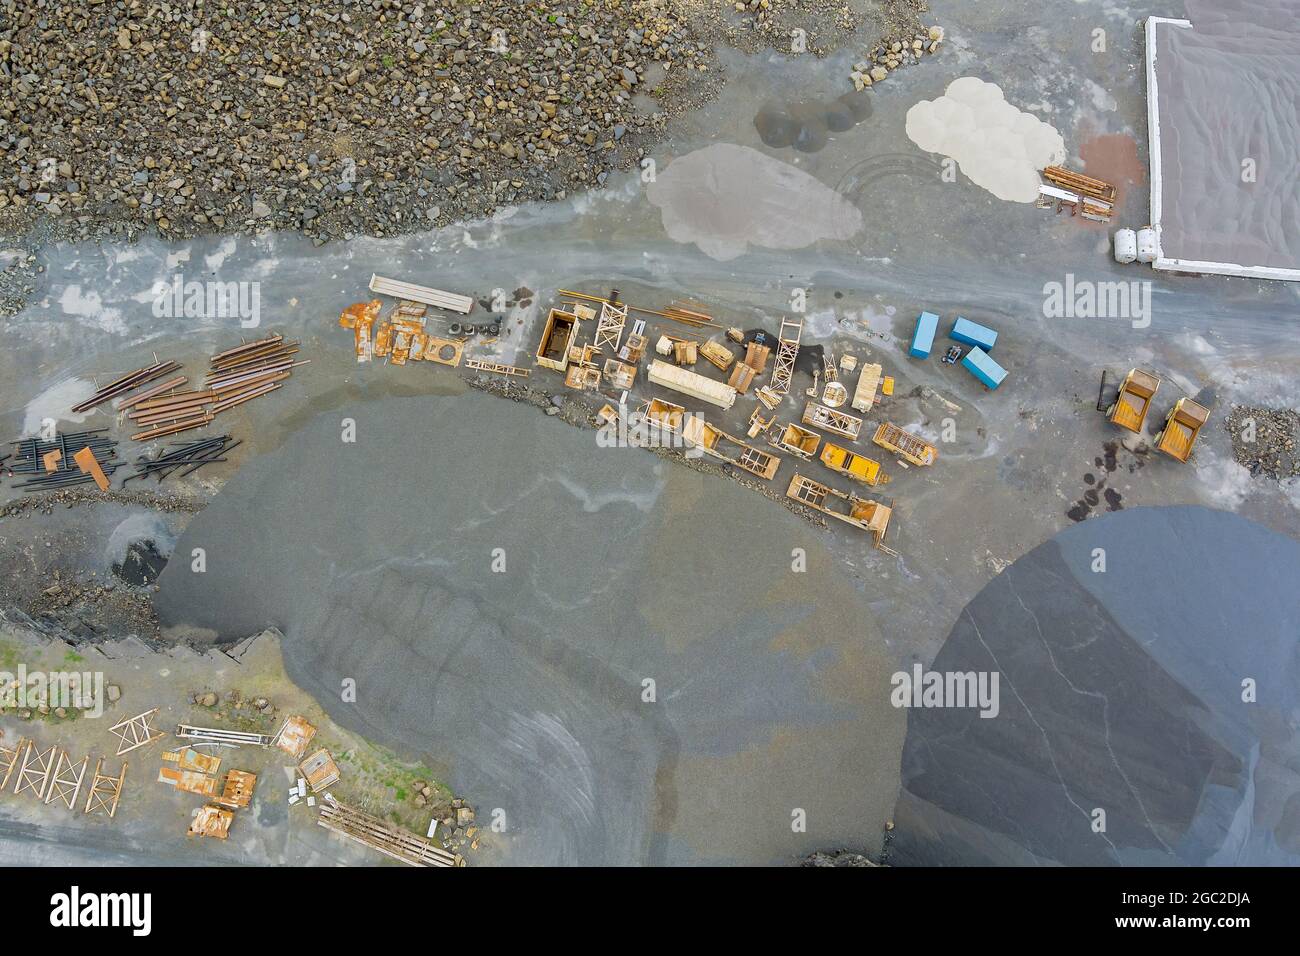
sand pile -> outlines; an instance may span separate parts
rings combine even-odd
[[[956,159],[962,173],[1000,199],[1028,203],[1037,200],[1041,168],[1062,162],[1065,156],[1064,139],[1055,128],[1006,102],[1000,87],[971,76],[954,80],[940,98],[915,104],[906,115],[906,133],[920,148]]]

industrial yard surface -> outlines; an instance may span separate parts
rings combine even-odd
[[[720,3],[674,30],[569,3],[538,19],[525,66],[540,90],[552,60],[619,26],[619,56],[574,84],[602,90],[598,105],[567,91],[530,119],[519,74],[476,89],[470,69],[493,29],[426,5],[379,4],[425,49],[443,42],[459,99],[412,49],[409,90],[381,68],[362,80],[442,111],[469,111],[469,146],[433,142],[426,176],[377,148],[375,175],[397,198],[342,203],[360,185],[322,151],[272,213],[197,219],[176,186],[176,230],[125,203],[117,236],[107,200],[75,228],[79,203],[39,216],[9,208],[0,363],[0,462],[0,677],[75,672],[104,688],[101,715],[35,698],[0,702],[0,863],[32,865],[840,865],[1293,866],[1300,862],[1296,641],[1300,610],[1300,299],[1292,282],[1163,271],[1121,258],[1119,230],[1148,225],[1150,189],[1143,21],[1192,16],[1180,1],[851,3],[849,23],[811,4],[804,52],[785,52],[803,5]],[[200,779],[168,774],[190,747],[234,768],[258,775],[252,801],[210,831]],[[85,811],[90,775],[67,807],[59,753],[127,770],[113,814]],[[1295,104],[1274,126],[1259,186],[1295,200]],[[585,128],[524,138],[503,158],[498,144],[585,102],[602,166],[588,153]],[[270,204],[272,172],[248,143],[235,204]],[[630,388],[612,381],[631,333],[645,337]],[[824,443],[805,458],[780,440],[793,423]],[[608,308],[627,310],[613,343],[591,351]],[[295,96],[287,64],[270,61],[262,87]],[[315,730],[303,753],[291,753],[284,727],[296,717]],[[23,130],[7,106],[0,145],[15,156]],[[762,344],[772,352],[738,391],[736,372]],[[648,430],[645,415],[666,403],[688,417]],[[857,471],[826,466],[825,444],[858,456]],[[781,339],[795,336],[787,387],[780,387]],[[830,492],[792,497],[796,473]],[[314,75],[342,97],[357,78]],[[525,160],[566,174],[532,182]],[[123,751],[119,725],[147,739]]]

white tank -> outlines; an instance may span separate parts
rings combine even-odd
[[[1127,228],[1123,228],[1116,231],[1113,238],[1114,257],[1117,262],[1126,264],[1134,262],[1137,257],[1137,238],[1134,230]]]
[[[1152,227],[1148,226],[1137,231],[1137,260],[1143,263],[1153,263],[1157,257],[1156,240],[1156,232]]]

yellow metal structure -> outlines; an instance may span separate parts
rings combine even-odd
[[[822,448],[820,459],[825,466],[852,479],[871,486],[876,486],[887,483],[890,479],[883,473],[881,463],[857,454],[845,448],[827,442]]]
[[[786,495],[820,512],[871,533],[876,547],[891,554],[898,554],[883,544],[893,510],[880,502],[861,498],[840,491],[807,478],[796,472],[787,489]]]
[[[1121,385],[1116,401],[1109,408],[1107,414],[1109,420],[1120,427],[1135,433],[1139,433],[1160,384],[1160,378],[1138,369],[1131,369]]]
[[[1168,414],[1163,429],[1156,437],[1157,449],[1185,463],[1190,456],[1194,444],[1209,415],[1209,409],[1189,398],[1184,397],[1179,400]]]
[[[920,437],[906,431],[891,423],[881,423],[873,437],[873,443],[899,456],[909,463],[920,467],[932,465],[937,457],[937,449]]]
[[[769,438],[770,444],[806,460],[811,460],[816,453],[822,437],[815,432],[791,423],[785,427],[777,438]]]

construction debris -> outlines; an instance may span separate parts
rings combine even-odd
[[[214,805],[205,805],[196,812],[188,831],[189,835],[215,838],[223,840],[227,839],[234,817],[234,812]]]
[[[336,763],[328,750],[322,748],[314,753],[300,764],[299,768],[314,793],[319,793],[327,789],[339,780],[341,775]]]
[[[27,438],[11,442],[16,448],[15,457],[8,467],[15,474],[31,475],[29,479],[14,486],[32,491],[50,490],[94,482],[103,490],[107,490],[108,478],[121,463],[116,461],[116,442],[103,436],[107,428],[74,433],[56,433],[52,439]]]
[[[118,775],[114,776],[103,773],[103,757],[98,759],[84,810],[84,814],[103,813],[110,818],[114,817],[120,800],[128,763],[124,762]]]
[[[257,776],[250,772],[233,769],[227,772],[220,797],[217,798],[217,802],[227,807],[238,809],[250,806],[256,784]]]
[[[736,360],[735,354],[723,344],[714,340],[709,340],[699,345],[699,354],[712,364],[725,373]]]
[[[806,405],[801,419],[803,424],[815,426],[853,440],[857,440],[864,420],[810,401]]]
[[[842,492],[802,476],[796,471],[787,489],[787,496],[820,512],[871,533],[876,547],[891,554],[898,554],[883,544],[893,509],[882,503]]]
[[[274,737],[274,745],[295,760],[300,760],[305,753],[307,747],[316,734],[316,727],[299,715],[292,715],[286,719],[281,728]]]
[[[216,728],[207,728],[184,724],[179,724],[174,735],[181,739],[213,743],[226,743],[238,746],[243,745],[266,747],[274,744],[274,739],[271,735],[249,732],[233,731]]]
[[[282,336],[276,334],[264,339],[243,343],[212,356],[204,387],[182,391],[157,389],[148,397],[138,396],[125,406],[128,418],[135,424],[147,429],[131,436],[134,441],[145,441],[207,426],[217,414],[279,389],[296,368],[309,362],[292,358],[299,350],[298,342],[285,342]],[[183,377],[173,381],[177,386],[185,381]]]
[[[862,366],[857,385],[851,404],[854,409],[865,413],[870,411],[877,401],[883,369],[880,364],[868,364]]]

